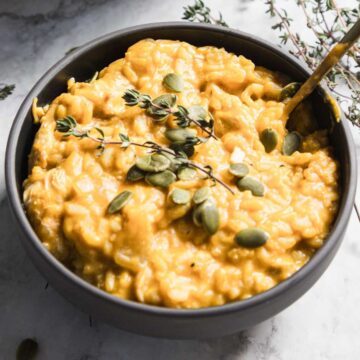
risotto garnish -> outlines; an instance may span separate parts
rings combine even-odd
[[[310,102],[304,102],[293,114],[302,122],[299,127],[288,131],[285,104],[299,86],[288,82],[285,76],[257,66],[247,59],[214,47],[196,47],[181,41],[145,39],[131,46],[123,58],[115,61],[85,82],[68,81],[68,90],[48,104],[40,107],[34,99],[33,113],[35,121],[40,124],[29,159],[29,175],[24,184],[24,201],[28,217],[45,247],[75,273],[90,283],[115,296],[144,303],[175,308],[196,308],[220,305],[249,297],[272,288],[301,268],[324,242],[337,211],[339,195],[339,166],[332,153],[327,130],[319,129]]]

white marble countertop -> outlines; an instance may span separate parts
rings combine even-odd
[[[4,195],[3,164],[3,154],[9,129],[13,118],[22,100],[38,78],[70,48],[117,29],[137,24],[158,21],[180,20],[183,6],[189,4],[193,0],[160,1],[129,0],[125,1],[107,0],[13,0],[0,3],[0,32],[2,36],[2,45],[0,53],[0,83],[16,83],[15,93],[0,104],[0,240],[0,359],[13,359],[19,341],[27,337],[35,337],[40,345],[39,360],[50,360],[175,359],[228,359],[300,360],[307,359],[358,359],[360,352],[359,334],[360,330],[360,245],[359,241],[360,225],[354,211],[351,217],[350,224],[339,252],[327,271],[311,290],[289,308],[277,316],[253,328],[238,334],[219,339],[195,341],[166,340],[143,337],[127,333],[93,319],[92,327],[89,326],[89,318],[56,293],[50,286],[45,290],[46,281],[36,270],[23,250]],[[209,0],[208,4],[215,10],[221,10],[226,20],[231,26],[260,36],[272,42],[277,42],[277,34],[270,29],[271,21],[265,13],[264,2],[257,0]],[[353,129],[354,135],[359,148],[359,130]],[[278,0],[293,8],[294,1]],[[297,17],[295,23],[301,26]]]

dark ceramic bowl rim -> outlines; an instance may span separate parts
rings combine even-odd
[[[5,164],[5,172],[7,192],[11,207],[16,218],[20,225],[21,229],[30,242],[32,247],[42,255],[45,261],[55,268],[62,277],[105,301],[114,303],[122,307],[142,312],[149,313],[164,317],[196,318],[218,316],[222,314],[242,311],[271,301],[275,298],[280,297],[287,288],[294,287],[321,262],[325,259],[340,238],[347,225],[346,219],[350,216],[353,204],[350,200],[354,199],[355,191],[355,186],[350,186],[342,190],[342,199],[339,210],[331,231],[324,244],[309,261],[303,267],[290,277],[274,287],[253,297],[219,306],[196,309],[177,309],[154,306],[118,298],[95,287],[73,273],[45,249],[29,222],[22,205],[22,200],[17,191],[15,169],[15,155],[18,135],[33,99],[48,82],[52,80],[55,74],[62,68],[73,61],[78,55],[114,37],[123,36],[141,30],[167,28],[178,29],[182,28],[195,30],[199,29],[246,38],[255,43],[272,51],[302,69],[304,73],[310,74],[308,70],[298,61],[279,48],[253,35],[240,31],[227,28],[204,24],[198,24],[182,22],[161,22],[135,26],[116,31],[92,40],[65,56],[47,71],[36,83],[23,102],[16,116],[10,132],[6,151]],[[350,130],[342,115],[342,125],[345,135],[346,145],[349,152],[349,167],[350,179],[356,180],[356,161],[354,151],[354,146]]]

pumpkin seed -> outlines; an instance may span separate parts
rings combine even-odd
[[[284,101],[285,99],[293,97],[295,94],[299,89],[301,85],[302,84],[297,82],[293,82],[288,84],[281,90],[279,98],[279,101]]]
[[[174,73],[170,73],[166,75],[163,80],[163,84],[167,89],[171,91],[180,92],[182,91],[184,87],[184,83],[182,77]]]
[[[265,189],[263,184],[261,182],[254,178],[247,176],[243,178],[238,180],[237,185],[240,191],[250,190],[254,196],[258,196],[262,197],[264,194]]]
[[[172,142],[181,143],[186,143],[187,140],[191,138],[191,139],[196,137],[196,131],[192,129],[179,128],[176,128],[172,129],[167,129],[164,134],[168,140]]]
[[[155,186],[163,187],[167,187],[171,184],[176,181],[176,175],[172,172],[168,170],[164,170],[166,171],[155,173],[151,173],[146,175],[145,177],[145,181],[149,184]]]
[[[189,203],[191,198],[191,194],[189,191],[182,189],[175,189],[171,192],[170,196],[171,200],[176,204],[182,205],[185,204]]]
[[[208,113],[204,107],[200,105],[194,105],[188,108],[188,114],[191,119],[196,120],[202,120],[206,119]]]
[[[135,165],[133,165],[128,171],[126,176],[126,180],[132,182],[138,181],[144,178],[145,176],[145,172],[140,169]]]
[[[182,167],[177,171],[177,175],[180,180],[185,181],[193,180],[196,177],[197,173],[195,169],[187,167]]]
[[[197,190],[196,191],[193,196],[193,202],[198,205],[199,204],[203,203],[205,201],[210,198],[211,194],[210,188],[208,187],[203,187]]]
[[[16,357],[17,360],[34,360],[36,355],[38,351],[38,344],[35,340],[28,338],[22,341],[17,348]]]
[[[283,154],[289,156],[293,154],[294,152],[298,150],[301,144],[301,136],[299,133],[294,131],[289,133],[285,136],[283,144],[282,149]]]
[[[140,169],[147,172],[160,172],[165,170],[169,168],[171,164],[171,163],[170,159],[163,155],[155,153],[155,154],[137,157],[136,162],[136,166]]]
[[[215,234],[219,227],[220,221],[219,211],[218,210],[214,203],[208,200],[203,203],[199,206],[203,207],[202,211],[201,212],[201,216],[202,224],[205,230],[211,235]]]
[[[235,240],[238,245],[247,248],[255,248],[261,246],[265,244],[269,237],[269,234],[263,230],[258,228],[248,228],[243,230],[242,230],[235,235]]]
[[[107,210],[109,212],[108,213],[112,214],[117,212],[121,210],[128,202],[131,198],[132,196],[132,192],[127,190],[122,192],[113,199],[110,203]]]
[[[260,140],[264,146],[265,147],[265,151],[268,153],[275,149],[278,141],[278,136],[275,130],[271,129],[272,128],[267,128],[262,131],[260,135]]]
[[[233,175],[239,178],[243,178],[244,177],[249,173],[249,169],[247,165],[243,163],[233,163],[235,164],[231,164],[229,168],[229,172]]]
[[[192,219],[195,225],[199,227],[202,226],[202,208],[200,204],[199,206],[195,207],[192,213]]]

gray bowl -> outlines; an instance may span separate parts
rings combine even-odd
[[[305,68],[286,53],[264,41],[251,35],[239,31],[208,25],[179,22],[142,25],[118,31],[92,41],[67,55],[49,70],[35,85],[27,96],[17,114],[8,140],[5,163],[7,191],[12,211],[22,234],[23,245],[36,266],[52,286],[83,311],[123,329],[140,334],[154,336],[172,338],[201,338],[218,337],[237,332],[270,318],[290,305],[307,291],[323,273],[333,258],[342,240],[351,212],[355,194],[356,180],[356,163],[354,147],[349,129],[345,119],[334,127],[331,140],[341,165],[341,186],[342,192],[339,210],[332,229],[325,243],[305,266],[292,276],[275,287],[251,298],[217,307],[189,310],[162,308],[119,299],[96,288],[75,275],[51,255],[43,246],[27,219],[22,202],[22,184],[27,175],[27,160],[37,128],[32,122],[31,107],[32,99],[38,96],[40,104],[46,104],[66,90],[67,79],[73,76],[79,81],[90,78],[95,71],[104,67],[114,60],[123,56],[127,48],[140,39],[149,38],[182,40],[198,46],[207,45],[222,47],[236,54],[243,54],[259,65],[288,74],[296,81],[302,81],[310,74]],[[312,98],[322,126],[328,126],[330,117],[329,107],[318,94],[313,94]]]

